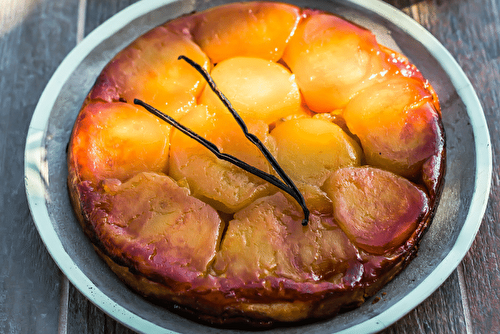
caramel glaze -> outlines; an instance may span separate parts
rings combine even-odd
[[[251,326],[261,328],[316,321],[359,306],[391,280],[416,256],[418,245],[434,216],[444,179],[446,153],[444,131],[441,122],[435,132],[439,135],[436,153],[423,162],[419,172],[409,178],[429,197],[414,230],[404,243],[377,255],[366,252],[355,245],[338,226],[331,212],[312,211],[310,227],[301,227],[301,211],[278,190],[254,206],[255,210],[261,207],[273,211],[274,222],[264,219],[261,227],[276,228],[277,232],[268,232],[276,239],[263,243],[275,246],[284,253],[274,258],[280,260],[268,267],[265,258],[256,265],[244,260],[231,256],[231,252],[223,249],[227,243],[239,241],[231,229],[237,221],[241,224],[244,218],[220,213],[205,203],[191,196],[188,189],[181,186],[164,174],[155,172],[141,172],[127,180],[86,178],[86,164],[93,163],[80,159],[75,134],[81,130],[77,119],[68,154],[68,182],[70,198],[77,218],[98,253],[115,273],[131,288],[149,299],[198,322],[223,327]],[[422,81],[432,96],[434,107],[440,116],[441,112],[436,92],[413,64],[404,56],[380,45],[387,61],[405,76]],[[175,223],[189,216],[187,231],[156,236],[140,234],[144,225],[155,231],[155,214],[172,215],[172,206],[176,211],[168,222],[175,230]],[[300,244],[299,233],[304,233],[317,253],[311,264],[307,262],[307,248]],[[327,236],[341,246],[324,251],[319,245],[321,238]],[[232,260],[243,262],[242,266],[232,270],[230,266]],[[181,241],[185,235],[191,244],[184,247]],[[145,184],[145,196],[138,190]],[[298,245],[288,244],[282,240],[295,241]],[[331,260],[332,254],[339,255],[339,259]],[[84,105],[90,103],[91,91]],[[98,80],[101,85],[105,77]]]
[[[189,282],[188,275],[181,277],[182,287],[176,282],[168,280],[163,276],[154,275],[148,277],[136,269],[137,265],[120,257],[114,256],[103,250],[102,242],[96,238],[92,238],[96,250],[109,266],[132,290],[140,292],[143,296],[154,302],[195,321],[225,328],[249,328],[241,326],[251,325],[257,328],[267,327],[286,326],[296,322],[300,323],[320,320],[360,306],[368,297],[372,296],[391,280],[416,256],[418,241],[431,219],[430,211],[426,218],[405,245],[388,255],[370,257],[363,263],[355,263],[345,274],[341,283],[337,284],[328,283],[296,282],[281,278],[272,278],[251,284],[244,282],[233,285],[226,285],[224,290],[220,286],[208,292],[209,286],[196,286]]]
[[[356,258],[350,260],[341,279],[335,283],[321,280],[299,282],[285,278],[272,276],[252,282],[242,280],[238,277],[219,277],[206,274],[209,270],[193,273],[189,268],[173,267],[156,268],[154,272],[146,273],[140,264],[148,255],[138,248],[129,256],[124,256],[119,245],[106,244],[97,215],[104,221],[108,218],[105,211],[97,207],[104,203],[103,198],[87,181],[82,183],[70,183],[74,186],[70,191],[75,208],[80,206],[80,210],[76,210],[82,226],[94,245],[97,252],[117,275],[130,287],[152,301],[199,322],[222,327],[237,328],[246,324],[259,328],[273,326],[285,326],[293,322],[308,322],[326,318],[341,312],[361,306],[365,299],[373,295],[406,266],[417,253],[418,243],[432,219],[435,198],[431,198],[430,207],[420,221],[418,227],[403,245],[383,255],[376,256],[357,250]],[[300,227],[300,217],[298,213],[294,223]]]

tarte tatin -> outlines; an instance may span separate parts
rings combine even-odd
[[[438,99],[431,85],[406,57],[377,43],[374,33],[332,14],[275,2],[251,2],[228,4],[177,18],[149,31],[116,55],[100,74],[83,105],[74,126],[68,152],[69,190],[75,213],[99,255],[128,286],[149,299],[202,322],[218,326],[252,325],[258,327],[322,319],[361,305],[403,269],[416,254],[417,247],[435,212],[444,175],[445,139]],[[219,157],[205,146],[212,145],[223,155],[230,155],[281,182],[282,187]],[[138,100],[157,109],[211,144],[204,145],[147,110]],[[248,130],[275,160],[275,164],[251,141],[217,92],[223,93]],[[288,182],[277,172],[276,163],[292,182]]]

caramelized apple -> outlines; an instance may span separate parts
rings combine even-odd
[[[312,216],[309,227],[305,227],[300,224],[301,214],[296,205],[280,193],[271,196],[261,198],[242,210],[236,213],[233,220],[229,222],[222,246],[215,259],[214,268],[218,273],[251,282],[271,276],[286,277],[296,282],[305,281],[315,281],[331,277],[339,273],[346,267],[348,262],[356,259],[356,250],[343,233],[330,221],[326,222],[319,216]]]
[[[331,200],[328,196],[320,186],[303,182],[296,182],[297,186],[304,198],[307,208],[312,212],[316,214],[327,214],[331,215],[333,211]]]
[[[95,102],[85,106],[79,115],[70,146],[69,151],[71,155],[71,165],[77,170],[81,179],[90,181],[114,178],[125,180],[139,172],[148,171],[163,173],[167,172],[170,126],[147,112],[125,103],[113,103]]]
[[[439,122],[439,116],[434,107],[432,94],[426,90],[422,83],[411,78],[401,77],[374,85],[362,91],[352,99],[345,109],[344,115],[348,128],[360,139],[368,164],[384,168],[406,177],[413,177],[421,169],[423,162],[437,153],[442,145],[442,132]]]
[[[300,22],[283,55],[283,59],[295,75],[300,89],[309,108],[316,112],[330,112],[336,109],[345,107],[349,100],[361,89],[370,85],[385,74],[390,68],[379,48],[374,35],[369,31],[332,15],[316,11],[308,11],[305,19]]]
[[[170,175],[177,180],[186,179],[195,197],[201,198],[220,210],[231,213],[236,211],[247,205],[257,198],[267,194],[273,189],[272,185],[225,161],[219,159],[205,147],[175,129],[171,140],[170,163]],[[269,163],[256,147],[247,140],[235,120],[227,113],[211,114],[204,105],[199,105],[180,119],[181,123],[216,145],[221,152],[233,155],[251,165],[267,172],[271,171]],[[250,131],[259,137],[263,143],[273,150],[273,144],[272,139],[268,137],[268,129],[266,124],[261,121],[246,124]]]
[[[122,51],[105,67],[84,103],[75,124],[68,151],[68,187],[78,220],[101,256],[125,283],[145,296],[204,322],[217,325],[238,324],[262,326],[330,317],[343,310],[357,306],[387,283],[411,260],[439,201],[445,163],[444,135],[437,94],[409,59],[380,45],[370,31],[328,13],[271,2],[234,3],[174,19],[146,33]],[[197,71],[204,69],[242,118],[250,133],[245,135],[239,119],[234,118]],[[162,118],[150,105],[180,122],[173,127],[131,104],[136,98],[146,102],[139,104]],[[219,157],[215,152],[231,155],[261,171],[263,179]],[[249,142],[257,136],[276,161]],[[182,125],[197,134],[187,135]],[[211,143],[199,144],[200,137]]]
[[[376,254],[382,254],[403,244],[415,230],[419,222],[429,210],[429,203],[427,194],[407,180],[395,174],[382,170],[370,167],[352,167],[337,170],[325,184],[325,189],[332,201],[334,216],[342,229],[356,246],[368,252]]]
[[[189,195],[189,190],[179,186],[170,177],[153,173],[140,173],[124,183],[108,182],[104,193],[97,196],[102,204],[87,213],[103,219],[94,222],[95,232],[110,254],[127,258],[131,266],[147,275],[154,275],[160,272],[168,279],[175,281],[204,273],[215,255],[222,225],[217,212],[210,206]]]
[[[350,137],[336,124],[318,118],[301,118],[281,123],[270,133],[277,143],[277,160],[290,177],[297,182],[311,185],[322,186],[330,172],[342,167],[361,165],[362,151],[356,141]]]
[[[179,55],[186,55],[207,69],[211,66],[208,58],[190,38],[180,33],[177,33],[163,27],[158,27],[140,37],[127,48],[120,52],[106,67],[100,75],[89,97],[92,100],[102,100],[110,102],[121,100],[132,103],[135,98],[143,100],[155,106],[162,111],[175,118],[185,113],[189,106],[194,105],[205,84],[204,80],[200,74],[189,65],[182,61],[178,60]]]
[[[171,23],[177,30],[187,29],[192,35],[195,41],[211,59],[213,63],[218,63],[226,59],[242,56],[247,57],[256,57],[274,61],[278,61],[283,53],[286,45],[300,17],[300,10],[296,7],[287,4],[252,2],[246,3],[235,3],[211,9],[204,12],[175,21]]]
[[[293,114],[306,114],[301,105],[301,96],[293,75],[282,65],[258,58],[236,57],[221,62],[211,71],[211,76],[219,89],[225,95],[242,118],[246,120],[254,118],[264,120],[267,124]],[[211,89],[207,85],[198,102],[220,111],[227,111],[227,109]]]

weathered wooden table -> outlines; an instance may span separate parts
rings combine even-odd
[[[0,215],[0,333],[128,333],[132,332],[97,309],[70,284],[47,253],[30,216],[23,183],[23,154],[29,122],[42,91],[56,68],[71,49],[96,27],[117,12],[136,1],[131,0],[7,0],[0,3]],[[471,81],[482,103],[492,138],[494,172],[489,204],[479,232],[471,249],[458,267],[439,289],[413,311],[389,328],[383,333],[500,333],[500,229],[498,223],[500,207],[497,203],[500,195],[499,170],[494,159],[500,148],[498,138],[500,122],[500,0],[385,0],[423,25],[450,51]]]

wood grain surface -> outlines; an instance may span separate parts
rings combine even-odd
[[[66,55],[75,45],[76,0],[60,1],[43,0],[22,1],[9,0],[0,2],[0,178],[1,182],[0,211],[0,333],[48,333],[57,331],[59,321],[61,280],[62,276],[43,245],[31,219],[24,189],[24,149],[26,136],[30,120],[41,93],[54,71]]]
[[[0,211],[2,215],[0,222],[0,333],[134,333],[99,310],[67,282],[50,257],[38,234],[30,216],[24,189],[23,155],[27,130],[34,109],[42,91],[58,65],[79,40],[117,12],[136,1],[129,0],[5,0],[0,2],[0,175],[1,184]],[[496,159],[500,143],[496,138],[500,132],[500,0],[385,0],[390,4],[400,9],[426,28],[447,48],[463,69],[476,91],[484,109],[492,140],[494,170],[490,200],[479,232],[470,250],[458,267],[439,289],[414,310],[382,333],[500,333],[500,230],[499,223],[500,171]]]

